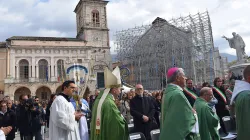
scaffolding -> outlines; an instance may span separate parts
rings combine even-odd
[[[213,54],[214,46],[210,19],[208,11],[194,15],[190,15],[185,17],[181,17],[167,21],[164,19],[157,17],[150,25],[146,25],[116,32],[115,35],[115,47],[117,54],[117,60],[130,69],[130,77],[124,81],[132,85],[138,83],[142,83],[146,89],[151,90],[163,89],[166,84],[165,74],[168,69],[174,66],[182,67],[188,77],[193,79],[195,84],[200,84],[206,81],[211,83],[214,78],[214,61]]]

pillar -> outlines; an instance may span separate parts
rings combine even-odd
[[[35,76],[38,80],[39,78],[39,67],[40,66],[36,65],[36,76]]]
[[[16,79],[20,79],[20,71],[19,66],[16,66],[16,74],[15,72],[16,76]]]
[[[36,74],[35,76],[36,71],[35,66],[35,59],[36,58],[32,57],[30,67],[29,71],[30,70],[29,74],[30,72],[29,80],[30,78],[29,82],[35,82]]]
[[[52,80],[51,79],[51,73],[50,75],[51,69],[50,71],[51,67],[50,69],[51,65],[48,65],[48,74],[47,72],[48,76],[48,81]]]
[[[51,57],[51,81],[57,81],[55,73],[55,64],[54,57]]]
[[[32,77],[35,78],[36,77],[35,72],[36,74],[35,69],[36,64],[35,61],[35,57],[32,57],[32,62],[31,60],[32,65],[31,63],[32,67]]]
[[[11,54],[10,52],[10,75],[11,77],[15,77],[15,59],[12,52]]]

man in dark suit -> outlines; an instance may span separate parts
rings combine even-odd
[[[3,127],[11,126],[13,128],[7,136],[6,134],[6,140],[14,140],[15,138],[15,129],[14,129],[16,125],[16,115],[14,111],[7,108],[7,101],[1,101],[0,106],[0,128]]]
[[[192,107],[195,101],[197,97],[198,99],[198,93],[196,89],[194,88],[192,79],[187,79],[186,82],[187,86],[183,89],[185,90],[183,90],[186,97],[191,105]]]
[[[143,93],[143,87],[141,84],[137,84],[139,85],[136,85],[136,91],[135,89],[136,95],[130,102],[130,112],[133,117],[134,123],[134,128],[135,132],[142,132],[145,136],[147,140],[151,140],[150,133],[152,126],[155,121],[154,117],[155,111],[155,109],[152,101],[148,96],[144,96]]]

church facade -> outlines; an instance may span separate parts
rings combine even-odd
[[[110,54],[109,37],[109,30],[107,24],[106,6],[109,2],[100,0],[80,0],[74,11],[76,13],[77,33],[76,38],[42,37],[16,36],[11,37],[6,40],[5,45],[2,44],[1,49],[5,51],[6,65],[6,75],[4,79],[3,87],[4,95],[8,95],[12,100],[17,100],[20,95],[24,93],[40,97],[41,100],[47,100],[52,93],[57,93],[61,91],[61,84],[66,80],[74,80],[78,87],[78,92],[81,96],[86,92],[93,93],[96,88],[104,88],[104,67],[111,67],[112,63]]]

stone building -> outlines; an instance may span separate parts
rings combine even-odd
[[[126,73],[130,73],[129,77],[126,77],[125,82],[131,85],[134,85],[138,83],[142,83],[145,89],[150,90],[156,90],[163,89],[166,82],[165,74],[169,68],[174,66],[181,67],[185,69],[185,74],[189,77],[193,77],[194,68],[192,64],[193,57],[192,56],[192,33],[190,30],[182,29],[172,25],[164,19],[158,17],[153,21],[151,26],[143,32],[139,34],[129,34],[128,37],[135,42],[129,42],[121,47],[127,48],[120,51],[117,56],[119,60],[125,68],[121,70],[121,74]],[[133,40],[133,38],[137,38],[137,40]],[[127,67],[130,71],[126,70]]]
[[[222,57],[220,54],[218,47],[215,47],[214,52],[214,59],[215,69],[216,67],[215,71],[215,75],[216,77],[220,77],[224,79],[227,79],[228,77],[228,71],[229,71],[227,58],[226,57]]]
[[[105,66],[111,67],[111,63],[109,40],[109,30],[107,24],[106,6],[109,2],[100,0],[80,0],[77,5],[74,11],[76,13],[77,33],[76,38],[42,37],[16,36],[11,37],[0,43],[0,60],[2,67],[0,77],[0,90],[4,90],[4,96],[9,95],[11,99],[18,100],[19,95],[26,92],[32,96],[37,96],[44,100],[49,99],[50,93],[57,93],[61,91],[61,85],[64,80],[73,80],[77,83],[79,94],[84,94],[86,90],[92,92],[97,88],[104,88],[104,77],[103,70]]]

